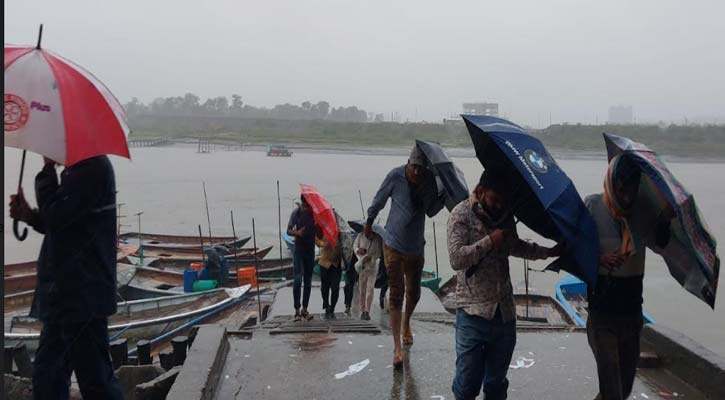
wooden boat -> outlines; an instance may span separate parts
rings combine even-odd
[[[36,273],[37,263],[36,261],[22,263],[12,264],[4,266],[4,286],[5,294],[8,295],[15,294],[21,292],[34,290],[37,278]]]
[[[149,233],[141,233],[141,239],[143,244],[160,244],[165,243],[178,244],[199,245],[200,240],[200,236],[189,236],[173,235]],[[210,237],[206,236],[203,240],[205,244],[220,244],[234,242],[237,238],[230,236],[214,236]],[[138,245],[139,233],[135,232],[128,232],[120,235],[119,239],[124,242],[133,244],[134,239]]]
[[[567,274],[561,278],[556,285],[556,298],[563,306],[572,317],[579,327],[585,328],[588,314],[587,289],[587,285],[575,276]],[[643,319],[646,324],[655,323],[654,319],[650,315],[643,311]]]
[[[200,254],[202,250],[201,244],[171,243],[159,243],[155,241],[147,241],[141,240],[142,246],[145,252],[151,250],[155,250],[178,253],[196,254]],[[252,237],[247,237],[235,241],[218,243],[214,243],[214,245],[221,245],[230,249],[230,252],[235,250],[240,251],[249,251],[249,249],[244,249],[243,247]],[[129,239],[126,243],[137,243],[137,240]],[[205,243],[204,248],[208,247],[210,243]]]
[[[5,312],[12,312],[29,309],[31,305],[37,280],[36,273],[36,262],[26,262],[28,263],[12,264],[5,267],[5,293],[4,300]],[[121,287],[129,282],[135,273],[135,266],[123,263],[117,263],[117,286]]]
[[[425,270],[423,270],[422,278],[421,282],[421,286],[426,287],[430,289],[435,292],[438,291],[440,285],[441,279],[437,273]]]
[[[31,261],[27,262],[19,263],[5,265],[3,269],[4,281],[4,292],[6,296],[28,291],[32,292],[35,288],[37,279],[37,261]],[[120,245],[117,251],[117,259],[119,262],[125,259],[130,254],[136,251],[138,247],[131,245]]]
[[[118,312],[109,318],[109,337],[123,337],[133,341],[154,337],[178,326],[198,315],[206,313],[233,301],[246,293],[250,290],[250,284],[242,287],[231,289],[220,289],[198,293],[181,294],[173,296],[118,303]],[[42,323],[34,318],[16,315],[8,319],[6,314],[4,335],[6,345],[10,345],[23,342],[31,349],[37,348]]]
[[[259,271],[260,278],[292,278],[293,272],[293,259],[289,257],[280,259],[273,259],[255,260],[251,258],[245,259],[228,259],[227,263],[231,277],[236,280],[236,270],[243,267],[250,267],[256,265]],[[199,258],[194,258],[181,259],[177,258],[144,258],[144,265],[162,270],[183,273],[183,271],[190,268],[191,263],[201,262]],[[129,257],[129,261],[136,266],[141,265],[141,260],[137,257]]]
[[[289,251],[292,252],[294,251],[295,238],[291,236],[286,232],[282,232],[282,239],[286,245]]]
[[[271,145],[273,146],[268,146],[267,153],[268,156],[273,157],[290,157],[293,155],[292,154],[286,146],[280,145]]]
[[[148,249],[144,247],[143,250],[143,254],[144,258],[150,257],[152,258],[175,259],[179,259],[186,260],[195,256],[198,255],[197,261],[201,261],[201,251],[190,253],[172,251],[168,250]],[[255,253],[255,248],[243,248],[236,251],[236,258],[252,258]],[[261,260],[269,254],[273,248],[273,246],[269,246],[265,248],[256,250],[256,258]],[[235,258],[235,254],[233,253],[224,257],[230,259]],[[140,257],[141,250],[133,255],[137,257]]]
[[[521,330],[560,329],[576,329],[578,326],[572,317],[563,306],[555,299],[549,296],[538,294],[528,294],[528,295],[514,291],[514,299],[516,306],[517,329]],[[436,293],[444,307],[449,313],[456,314],[456,296],[457,278],[454,274]]]

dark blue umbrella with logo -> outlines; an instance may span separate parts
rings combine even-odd
[[[477,157],[486,170],[492,169],[504,174],[511,184],[514,196],[512,210],[514,217],[542,236],[565,245],[565,252],[563,256],[546,268],[557,272],[562,269],[576,276],[592,286],[596,282],[599,256],[599,240],[595,222],[590,215],[574,185],[543,145],[540,140],[530,135],[521,127],[509,121],[500,118],[485,116],[462,115],[474,145]]]

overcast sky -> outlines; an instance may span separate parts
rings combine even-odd
[[[335,105],[356,105],[373,112],[396,112],[411,120],[438,121],[448,115],[460,113],[463,101],[490,101],[500,103],[502,114],[520,123],[538,126],[554,122],[603,122],[611,105],[633,105],[637,121],[681,121],[685,118],[725,119],[725,0],[494,1],[234,1],[94,1],[49,1],[5,0],[5,43],[34,44],[39,23],[45,23],[43,45],[81,64],[103,80],[123,103],[135,96],[146,102],[155,98],[194,92],[203,98],[238,93],[245,103],[258,106],[326,100]]]

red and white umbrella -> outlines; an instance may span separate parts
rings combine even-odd
[[[4,146],[35,152],[66,166],[97,156],[111,154],[130,158],[126,137],[129,132],[123,107],[104,84],[89,72],[71,61],[40,47],[41,28],[37,46],[4,45]],[[23,166],[21,166],[19,189],[22,183]],[[23,165],[26,158],[23,151]]]
[[[102,82],[90,73],[76,64],[50,51],[36,47],[5,45],[4,51],[4,142],[6,146],[32,151],[67,166],[98,155],[113,154],[130,158],[126,137],[129,131],[124,110],[119,102]]]

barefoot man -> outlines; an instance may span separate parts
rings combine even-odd
[[[384,256],[388,277],[388,284],[390,291],[390,316],[394,342],[394,352],[393,365],[397,368],[402,367],[403,359],[401,344],[401,322],[402,326],[403,344],[408,346],[413,344],[413,336],[410,327],[410,319],[420,297],[421,281],[424,259],[424,241],[425,216],[433,217],[443,208],[444,202],[439,194],[433,173],[426,168],[427,159],[415,145],[410,154],[407,164],[395,168],[389,172],[375,196],[368,210],[368,216],[364,230],[365,237],[372,238],[372,225],[390,197],[391,207],[385,227]],[[401,321],[402,308],[405,296],[405,314]]]

